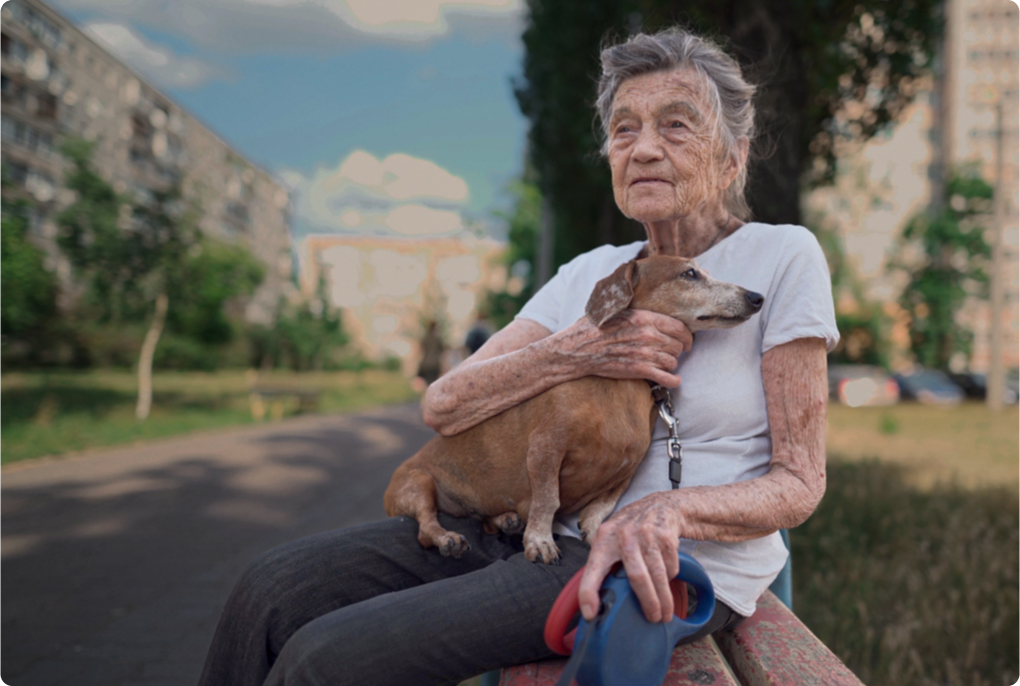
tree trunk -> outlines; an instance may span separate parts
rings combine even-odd
[[[152,401],[152,367],[154,355],[165,322],[168,306],[168,296],[164,293],[160,293],[156,299],[156,306],[153,319],[142,346],[138,366],[139,394],[136,409],[136,417],[140,420],[146,419],[150,413]]]
[[[732,41],[751,62],[745,65],[745,75],[758,85],[757,107],[759,131],[756,143],[758,159],[752,160],[746,192],[754,220],[772,224],[801,224],[800,196],[802,177],[804,111],[808,103],[808,86],[790,28],[796,25],[796,20],[781,15],[792,10],[756,0],[738,0],[734,13],[735,21],[725,31]]]

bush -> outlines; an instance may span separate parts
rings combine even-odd
[[[201,343],[195,339],[171,333],[164,333],[160,338],[153,360],[154,369],[165,370],[179,370],[212,371],[220,367],[220,360],[219,351],[213,346]]]

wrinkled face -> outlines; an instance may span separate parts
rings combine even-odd
[[[705,82],[692,68],[677,71],[649,73],[629,79],[620,86],[615,96],[608,131],[608,153],[616,202],[625,215],[643,223],[668,220],[691,214],[704,205],[723,202],[723,193],[737,175],[736,161],[721,159],[721,146]]]
[[[735,326],[745,321],[760,310],[764,300],[761,295],[734,284],[713,279],[691,259],[668,256],[655,256],[638,261],[633,300],[630,306],[635,309],[644,309],[671,316],[684,322],[691,331]]]

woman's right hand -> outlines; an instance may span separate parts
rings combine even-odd
[[[669,316],[643,310],[627,310],[598,328],[587,317],[583,317],[563,331],[550,337],[549,343],[554,344],[566,363],[574,366],[581,371],[581,376],[590,375],[620,379],[646,379],[670,388],[678,387],[681,379],[674,372],[679,354],[690,351],[694,336],[683,323]]]

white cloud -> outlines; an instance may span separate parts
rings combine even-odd
[[[449,234],[465,228],[458,210],[468,198],[469,190],[465,181],[433,162],[400,153],[393,154],[381,160],[363,150],[356,150],[332,168],[319,168],[310,178],[290,169],[277,171],[276,176],[293,190],[296,196],[296,217],[315,231],[357,231],[419,236]]]
[[[522,29],[523,0],[147,0],[143,2],[126,2],[122,0],[53,0],[59,9],[72,12],[89,13],[111,20],[141,24],[186,38],[197,45],[219,51],[263,51],[267,49],[302,50],[342,50],[380,41],[410,43],[429,41],[457,32],[483,39],[500,36],[516,39]]]
[[[153,44],[139,35],[126,25],[118,23],[87,23],[82,30],[130,67],[159,84],[185,88],[198,86],[211,80],[225,78],[229,75],[222,69],[198,59],[177,55],[171,49]]]

